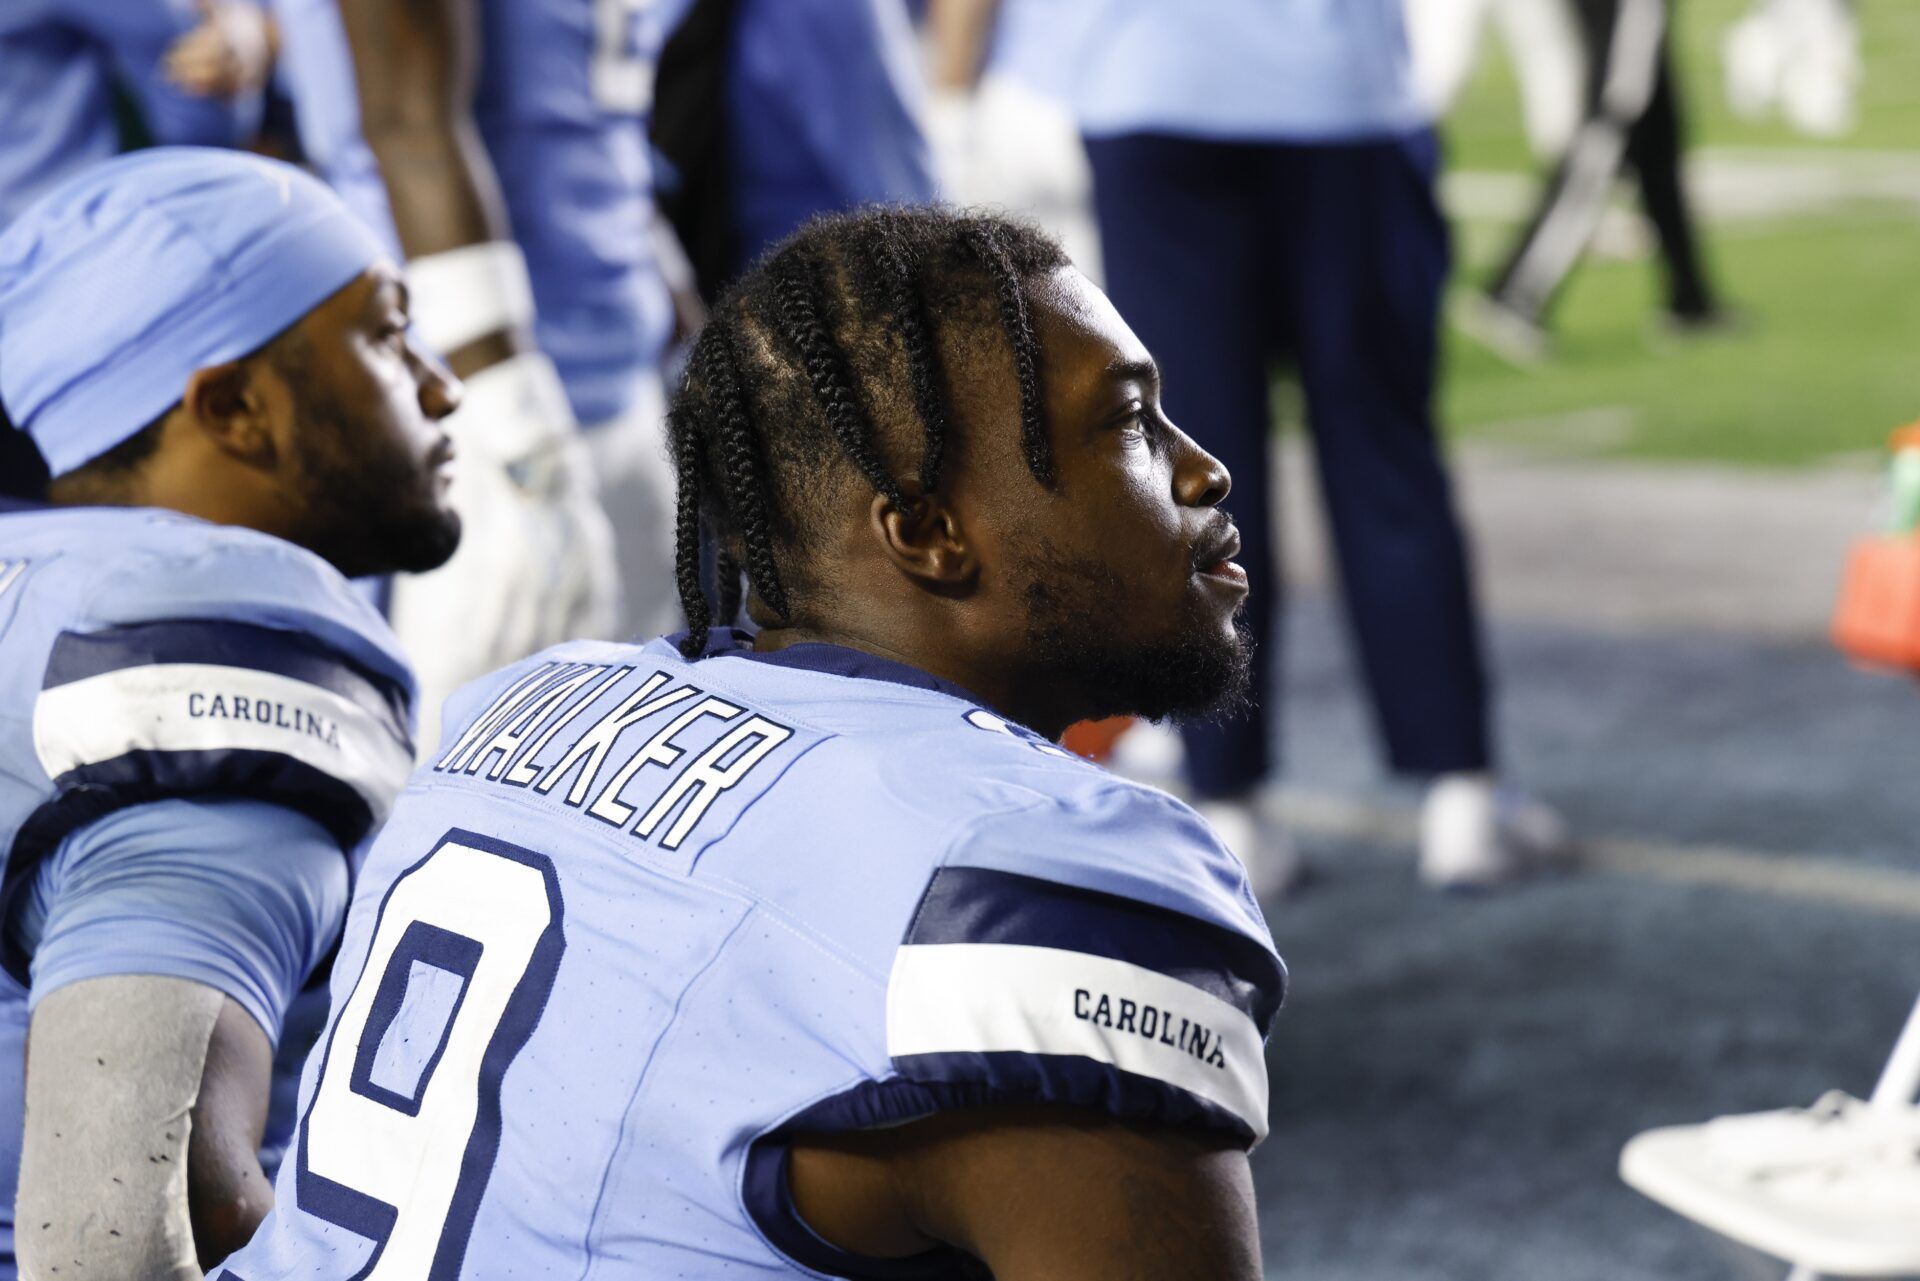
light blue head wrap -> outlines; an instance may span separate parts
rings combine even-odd
[[[325,185],[293,166],[239,152],[173,146],[136,152],[92,167],[45,195],[0,233],[0,401],[10,418],[34,440],[55,476],[71,471],[137,433],[181,399],[191,373],[254,352],[388,254]]]

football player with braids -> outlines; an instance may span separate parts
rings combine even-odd
[[[669,415],[679,479],[677,569],[689,630],[642,645],[573,642],[473,683],[449,701],[444,745],[404,793],[361,874],[333,974],[333,1021],[303,1081],[303,1128],[268,1221],[226,1275],[236,1278],[469,1276],[995,1278],[999,1281],[1253,1281],[1262,1274],[1248,1149],[1267,1133],[1266,1039],[1286,978],[1242,866],[1189,807],[1057,747],[1068,724],[1100,713],[1203,714],[1244,688],[1249,654],[1235,623],[1246,599],[1224,468],[1163,414],[1155,363],[1105,297],[1040,233],[1002,219],[932,210],[878,209],[809,223],[720,299]],[[703,583],[703,546],[716,549],[717,583]],[[744,598],[754,633],[731,626]]]
[[[739,347],[742,320],[720,315],[703,332],[691,356],[688,390],[668,423],[679,485],[676,542],[677,578],[690,629],[682,650],[693,657],[703,649],[714,613],[700,588],[698,535],[703,493],[710,493],[718,527],[732,526],[754,586],[778,616],[788,616],[787,596],[774,563],[771,500],[750,419]],[[786,339],[818,403],[830,439],[879,495],[903,509],[910,501],[876,451],[874,430],[833,334],[822,324],[818,261],[798,250],[767,269],[757,299],[743,289],[738,307],[764,316]],[[914,411],[921,423],[918,493],[931,494],[939,484],[949,428],[930,319],[909,265],[914,231],[923,232],[933,216],[901,213],[865,224],[850,248],[873,255],[868,276],[847,276],[852,304],[898,332]],[[1019,398],[1021,447],[1036,481],[1050,485],[1054,468],[1040,403],[1037,344],[1022,292],[1020,276],[1067,265],[1058,248],[1017,224],[967,223],[947,248],[968,268],[987,274],[1010,350]],[[719,619],[730,622],[737,610],[739,554],[728,548],[721,555]],[[808,480],[825,458],[827,441],[816,440],[793,469]]]

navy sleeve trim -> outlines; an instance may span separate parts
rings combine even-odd
[[[978,1086],[1024,1102],[1093,1108],[1120,1119],[1225,1130],[1254,1145],[1267,1134],[1268,1085],[1263,1041],[1283,996],[1285,973],[1277,955],[1260,940],[1170,908],[1054,882],[980,867],[948,867],[935,873],[890,969],[886,1002],[886,1046],[892,1068],[901,1078],[934,1087]]]
[[[85,633],[63,632],[52,646],[42,688],[49,689],[128,668],[178,664],[192,664],[242,668],[283,676],[323,688],[403,726],[408,723],[409,696],[405,686],[312,637],[285,629],[220,619],[178,619],[123,625]]]
[[[941,1113],[986,1107],[1048,1103],[1082,1107],[1113,1117],[1158,1121],[1172,1127],[1205,1129],[1249,1142],[1253,1134],[1235,1114],[1189,1095],[1168,1091],[1160,1082],[1071,1057],[1049,1062],[1023,1053],[930,1057],[911,1064],[917,1077],[865,1083],[807,1108],[750,1147],[741,1191],[749,1215],[775,1248],[806,1268],[855,1281],[948,1281],[987,1274],[973,1258],[950,1248],[900,1259],[875,1259],[848,1253],[823,1240],[801,1218],[793,1202],[787,1173],[790,1148],[794,1135],[890,1128]]]
[[[998,944],[1070,949],[1151,969],[1195,987],[1245,1011],[1265,1036],[1283,1001],[1287,977],[1284,964],[1273,951],[1251,937],[1180,912],[1122,896],[990,868],[948,865],[934,872],[903,941],[909,945]]]
[[[162,799],[199,796],[247,796],[291,808],[320,824],[347,852],[357,845],[376,820],[366,801],[355,788],[327,773],[280,753],[263,751],[154,752],[138,751],[63,774],[59,793],[31,813],[16,834],[0,879],[0,920],[45,861],[69,834],[98,819],[125,808]],[[5,931],[0,931],[0,967],[27,986],[30,959]]]
[[[917,1255],[892,1259],[871,1258],[846,1252],[823,1239],[801,1218],[792,1196],[789,1173],[791,1126],[754,1144],[746,1154],[741,1196],[750,1218],[776,1250],[805,1268],[853,1281],[956,1281],[986,1274],[971,1257],[952,1249],[938,1249]]]

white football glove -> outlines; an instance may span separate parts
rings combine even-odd
[[[1093,217],[1091,171],[1075,120],[1065,105],[1011,76],[989,72],[972,95],[947,92],[934,95],[925,116],[925,126],[944,198],[958,204],[996,206],[1033,218],[1060,242],[1077,267],[1097,282],[1101,276],[1099,241]]]
[[[617,612],[619,591],[613,534],[598,500],[588,458],[557,375],[546,356],[528,352],[468,377],[462,406],[446,424],[458,450],[451,466],[450,502],[463,519],[461,545],[446,565],[425,575],[399,575],[392,586],[390,621],[413,662],[420,686],[420,751],[429,754],[437,743],[440,703],[460,685],[562,640],[610,636]]]
[[[1846,0],[1762,0],[1728,30],[1723,46],[1726,98],[1736,114],[1748,119],[1762,119],[1777,108],[1794,130],[1815,137],[1838,137],[1853,128],[1861,69],[1858,23]]]

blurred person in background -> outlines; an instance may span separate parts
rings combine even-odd
[[[1486,886],[1512,878],[1565,842],[1552,813],[1497,786],[1489,722],[1489,701],[1466,545],[1431,416],[1440,296],[1448,268],[1448,235],[1433,194],[1437,149],[1412,86],[1399,0],[1215,0],[1180,6],[1101,0],[1076,51],[1075,105],[1089,152],[1109,291],[1161,362],[1167,411],[1232,470],[1254,600],[1277,599],[1271,459],[1270,376],[1283,355],[1297,368],[1360,663],[1393,769],[1430,778],[1422,819],[1421,872],[1437,886]],[[1263,608],[1247,618],[1261,654],[1251,711],[1219,723],[1184,728],[1188,779],[1199,809],[1247,862],[1264,892],[1284,890],[1299,867],[1278,816],[1273,778],[1276,612]]]
[[[1548,315],[1553,302],[1591,244],[1622,166],[1631,165],[1644,209],[1655,230],[1664,273],[1664,319],[1675,332],[1704,332],[1722,328],[1732,320],[1708,280],[1682,177],[1683,124],[1668,38],[1670,11],[1667,0],[1574,0],[1588,58],[1586,113],[1527,224],[1485,295],[1472,298],[1458,313],[1463,328],[1496,352],[1519,364],[1538,362],[1549,354]]]
[[[901,0],[739,0],[726,105],[738,243],[737,272],[812,217],[872,203],[920,203],[934,198],[933,171],[920,120],[925,93],[909,16]]]
[[[1446,116],[1474,69],[1489,21],[1499,30],[1518,88],[1522,118],[1529,145],[1537,159],[1555,161],[1564,151],[1584,112],[1584,49],[1567,0],[1406,0],[1405,9],[1416,93],[1432,119]]]
[[[168,50],[164,62],[168,78],[183,92],[204,97],[229,98],[266,89],[272,77],[279,52],[279,29],[270,12],[261,5],[242,0],[218,3],[202,0],[200,23],[180,37]]]
[[[115,97],[123,95],[146,135],[156,142],[224,146],[243,145],[257,129],[263,107],[258,83],[217,99],[181,90],[168,55],[182,37],[209,22],[234,25],[236,43],[245,43],[249,7],[202,0],[9,0],[0,6],[0,227],[65,177],[123,150],[122,123]]]
[[[417,332],[467,380],[468,402],[451,426],[461,446],[454,494],[472,532],[453,562],[434,575],[395,580],[390,616],[416,663],[430,723],[446,693],[472,678],[562,638],[656,631],[672,613],[670,477],[665,459],[661,362],[674,326],[673,302],[657,256],[646,126],[658,50],[682,6],[669,0],[460,0],[278,0],[287,75],[307,154],[354,208],[405,253]]]
[[[1071,108],[1071,59],[1065,55],[1079,43],[1079,27],[1091,10],[1071,0],[929,0],[926,10],[931,88],[927,128],[943,195],[954,203],[1002,208],[1033,219],[1060,242],[1079,270],[1098,283],[1101,279],[1098,233],[1092,213],[1091,174]]]
[[[935,195],[934,171],[922,124],[926,88],[905,0],[694,0],[663,56],[657,142],[674,170],[665,202],[696,269],[703,293],[710,299],[768,248],[813,217],[873,203],[924,203]]]

